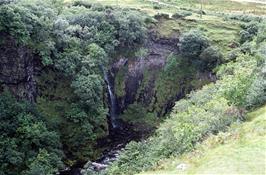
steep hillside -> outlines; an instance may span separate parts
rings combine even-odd
[[[166,159],[170,157],[178,157],[184,153],[190,151],[209,136],[217,133],[221,131],[226,131],[231,124],[245,120],[245,111],[265,103],[266,99],[265,89],[266,85],[265,57],[265,32],[266,27],[263,22],[258,28],[258,32],[251,38],[246,40],[240,35],[240,47],[235,49],[236,55],[231,53],[226,57],[228,61],[218,67],[216,73],[217,81],[204,86],[202,89],[194,91],[185,98],[176,102],[168,118],[162,122],[153,136],[146,140],[141,142],[132,142],[127,145],[118,158],[107,171],[107,174],[135,174],[139,172],[150,170],[160,165]],[[251,34],[253,23],[246,23],[248,27],[244,27],[240,34],[245,31]],[[242,50],[247,46],[249,48],[253,48],[252,52]],[[185,38],[191,34],[187,34],[181,40],[182,44]],[[194,45],[190,43],[189,48],[194,48]],[[195,49],[192,49],[189,54],[194,53]],[[180,51],[183,49],[181,44]],[[238,52],[238,49],[243,51]]]
[[[247,121],[243,123],[237,123],[230,127],[230,129],[226,132],[221,132],[208,138],[201,144],[197,145],[195,149],[192,152],[183,154],[180,158],[176,159],[172,158],[171,159],[161,160],[160,164],[155,169],[155,171],[145,173],[141,173],[141,175],[159,175],[182,174],[266,174],[266,109],[266,104],[264,106],[254,111],[247,114]]]

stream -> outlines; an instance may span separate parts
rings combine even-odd
[[[119,156],[120,151],[126,146],[126,144],[133,140],[138,141],[142,139],[146,136],[146,134],[138,132],[133,131],[131,126],[123,122],[118,120],[117,124],[119,123],[118,127],[114,128],[110,131],[110,135],[98,141],[98,144],[100,148],[107,148],[103,151],[101,156],[96,160],[92,161],[88,161],[87,163],[79,163],[72,167],[70,167],[59,173],[59,175],[89,175],[93,173],[91,172],[99,172],[105,170],[112,162],[116,160]]]
[[[104,150],[101,157],[100,157],[96,160],[92,162],[88,162],[84,165],[83,169],[84,168],[81,172],[85,172],[89,170],[90,171],[99,172],[106,169],[109,165],[119,157],[120,152],[126,145],[128,143],[133,140],[138,141],[141,139],[141,133],[134,132],[128,125],[120,123],[120,126],[123,126],[112,131],[112,134],[108,136],[109,137],[104,139],[98,144],[103,145],[104,145],[108,147],[105,151]]]

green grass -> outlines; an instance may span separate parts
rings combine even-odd
[[[122,8],[134,8],[139,9],[151,15],[153,15],[159,13],[165,13],[172,14],[178,9],[182,8],[186,8],[194,10],[198,10],[200,9],[200,5],[199,0],[161,0],[159,1],[166,4],[162,4],[156,5],[157,3],[156,2],[152,2],[152,0],[86,0],[89,2],[95,3],[99,3],[105,5],[118,6]],[[229,0],[204,0],[203,3],[203,10],[206,11],[217,13],[222,13],[227,12],[225,13],[249,14],[262,15],[266,15],[266,5],[262,4],[242,2],[237,2]],[[74,1],[75,0],[65,0],[66,3],[70,3]],[[154,6],[158,6],[161,8],[159,9],[155,9]],[[192,3],[187,3],[190,2]]]
[[[149,1],[143,0],[97,0],[93,1],[91,0],[87,0],[88,2],[95,3],[104,4],[102,5],[116,6],[122,8],[133,8],[138,9],[152,16],[158,13],[168,13],[170,14],[174,12],[175,8],[165,7],[164,6],[160,9],[154,9],[154,3]],[[74,1],[75,0],[65,0],[65,3],[70,3]]]
[[[156,27],[157,32],[163,37],[177,37],[181,34],[188,31],[192,29],[199,29],[203,31],[211,41],[212,43],[213,44],[220,48],[223,53],[225,54],[233,49],[227,46],[232,42],[237,41],[239,40],[238,36],[240,29],[240,24],[233,21],[226,21],[222,18],[216,16],[206,15],[201,19],[198,15],[194,15],[186,17],[186,19],[179,19],[177,20],[173,19],[165,20],[161,20]]]
[[[143,173],[140,175],[159,175],[182,174],[266,174],[266,105],[248,114],[247,122],[235,124],[228,131],[217,135],[207,138],[203,143],[199,144],[193,152],[186,153],[178,158],[174,158],[163,160],[156,166],[154,171]],[[177,168],[181,163],[187,166],[182,170]]]
[[[266,5],[264,4],[255,3],[251,2],[244,2],[228,0],[203,0],[203,10],[217,13],[221,13],[226,12],[226,13],[249,14],[262,15],[266,15]],[[175,5],[193,9],[200,9],[201,4],[200,6],[199,0],[161,0],[161,1]]]
[[[249,11],[253,12],[260,11],[261,8],[265,8],[265,5],[252,4],[245,4],[237,2],[232,2],[229,0],[214,0],[215,2],[208,0],[204,0],[204,7],[211,12],[201,18],[199,14],[194,12],[199,10],[197,0],[192,5],[180,0],[179,2],[176,0],[171,3],[171,0],[165,1],[166,3],[175,5],[176,6],[159,5],[161,9],[153,9],[156,3],[148,0],[99,0],[93,1],[87,0],[90,2],[95,3],[99,3],[105,5],[118,6],[122,8],[134,8],[142,11],[152,16],[159,13],[165,13],[171,15],[179,11],[183,7],[189,10],[192,10],[192,15],[185,18],[176,20],[174,19],[164,20],[160,20],[155,28],[158,33],[163,37],[179,37],[180,34],[189,30],[198,28],[204,31],[207,36],[211,39],[213,43],[220,48],[225,55],[232,49],[227,46],[232,42],[238,40],[238,34],[240,30],[239,23],[235,21],[231,20],[228,21],[224,20],[224,15],[217,15],[217,13],[240,11],[243,10],[243,12]],[[75,0],[64,0],[67,2],[72,2]],[[266,14],[266,8],[264,13]]]

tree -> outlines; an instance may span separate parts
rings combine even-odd
[[[202,60],[206,67],[206,68],[211,69],[217,66],[217,64],[219,64],[222,60],[223,55],[221,53],[217,47],[209,46],[211,47],[206,48],[200,55],[200,59]]]
[[[54,131],[48,129],[44,121],[42,121],[42,116],[36,111],[35,107],[28,103],[23,101],[17,102],[15,98],[10,95],[10,94],[6,92],[0,95],[0,134],[1,132],[0,141],[0,160],[1,164],[0,167],[1,173],[5,175],[22,174],[31,174],[33,166],[35,170],[41,171],[41,169],[36,169],[36,167],[44,167],[48,174],[54,173],[63,166],[62,160],[63,154],[61,150],[61,144],[59,139],[59,135]],[[40,160],[41,157],[42,162],[34,160]],[[42,163],[45,162],[45,165]]]
[[[192,30],[188,32],[183,34],[181,37],[179,45],[180,51],[183,56],[194,59],[198,58],[199,56],[203,51],[205,49],[209,46],[209,41],[207,37],[203,35],[200,31],[196,30]]]
[[[96,67],[96,70],[100,68],[101,67],[105,67],[107,65],[108,61],[107,55],[106,54],[103,48],[94,43],[93,43],[89,45],[85,48],[85,54],[87,54],[87,56],[85,56],[82,62],[83,67],[86,67],[88,69],[95,69]],[[100,72],[101,75],[104,72]]]
[[[102,96],[103,82],[102,77],[96,74],[92,74],[90,75],[78,75],[76,79],[73,81],[72,86],[75,90],[74,91],[80,99],[83,104],[87,106],[90,110],[94,111],[98,109],[101,105],[102,107]]]

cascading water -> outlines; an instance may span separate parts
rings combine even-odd
[[[118,127],[117,118],[116,99],[113,93],[109,78],[107,73],[102,67],[102,69],[104,73],[104,79],[107,85],[108,92],[110,99],[110,119],[113,130],[114,129]]]

